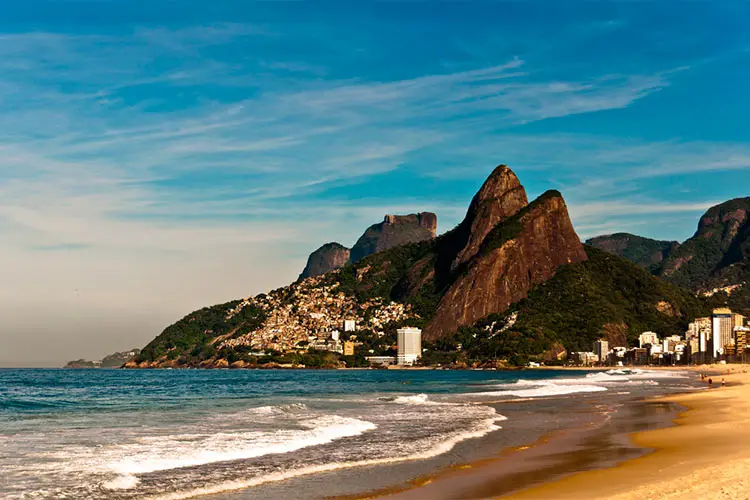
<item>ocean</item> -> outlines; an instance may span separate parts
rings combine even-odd
[[[0,499],[181,499],[204,495],[222,498],[325,497],[331,495],[354,494],[406,480],[431,470],[481,456],[490,445],[495,452],[505,446],[527,442],[596,413],[614,412],[627,401],[653,394],[693,389],[696,383],[684,373],[629,370],[594,372],[542,370],[514,371],[318,370],[93,370],[1,369],[0,382]],[[346,480],[332,481],[336,473],[344,473]],[[399,473],[377,474],[377,470],[395,470]]]

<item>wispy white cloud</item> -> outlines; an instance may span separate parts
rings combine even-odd
[[[281,36],[268,26],[228,24],[180,29],[152,28],[105,34],[21,33],[0,35],[0,190],[1,274],[10,282],[24,284],[23,298],[4,297],[29,311],[38,296],[47,295],[57,316],[90,308],[117,313],[164,302],[157,321],[172,320],[177,312],[278,286],[296,277],[306,252],[328,239],[351,244],[362,229],[388,213],[436,210],[445,230],[462,218],[470,193],[463,199],[430,198],[437,190],[423,192],[419,183],[448,185],[469,179],[479,183],[496,162],[509,162],[523,178],[541,175],[565,191],[578,226],[594,231],[617,219],[623,225],[634,224],[619,214],[693,213],[704,201],[671,207],[648,198],[628,203],[623,194],[642,179],[696,169],[742,169],[750,154],[744,146],[673,142],[655,144],[578,135],[521,135],[518,126],[546,119],[627,107],[668,87],[676,70],[630,74],[605,73],[564,78],[520,57],[433,74],[395,79],[333,78],[328,67],[303,60],[252,56],[251,44]],[[389,191],[372,180],[407,170],[415,185]],[[250,55],[237,62],[223,56],[228,45]],[[364,181],[373,181],[371,192],[355,189]],[[85,290],[85,302],[70,293],[70,289]],[[143,341],[157,332],[138,332]],[[367,194],[365,201],[347,191]]]

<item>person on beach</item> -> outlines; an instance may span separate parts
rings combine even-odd
[[[721,382],[721,386],[724,387],[726,386],[726,383],[724,378],[722,378]]]
[[[710,378],[709,377],[708,382],[709,387],[712,386],[712,379]]]

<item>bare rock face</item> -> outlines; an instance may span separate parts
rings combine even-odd
[[[343,266],[349,261],[350,253],[349,249],[335,242],[331,242],[322,246],[311,254],[308,259],[307,264],[300,276],[300,279],[325,274]]]
[[[500,165],[491,174],[474,197],[464,220],[457,229],[461,238],[465,241],[451,267],[455,269],[472,258],[477,252],[488,233],[500,222],[514,215],[528,205],[527,195],[518,178],[512,170],[505,165]]]
[[[558,192],[549,192],[508,218],[507,213],[515,209],[526,197],[512,172],[495,170],[505,180],[506,193],[494,189],[491,196],[482,196],[494,173],[472,203],[467,220],[473,212],[479,217],[502,221],[490,227],[482,221],[471,220],[472,232],[464,249],[456,261],[460,266],[457,270],[458,275],[441,299],[434,317],[425,329],[425,340],[434,340],[457,331],[460,327],[471,324],[491,314],[503,312],[512,304],[526,297],[531,287],[549,280],[560,266],[587,260],[587,255],[571,223],[565,202]]]
[[[400,215],[386,215],[383,222],[369,227],[352,248],[350,257],[352,262],[356,262],[372,254],[400,245],[429,240],[436,237],[437,223],[437,215],[429,212],[423,212],[418,214]]]

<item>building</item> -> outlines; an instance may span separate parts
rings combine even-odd
[[[571,352],[569,356],[569,360],[575,365],[584,366],[588,366],[596,363],[599,357],[593,352]]]
[[[744,327],[745,327],[746,318],[742,315],[737,313],[732,313],[733,328]]]
[[[642,348],[647,344],[654,345],[659,344],[659,340],[658,335],[654,332],[647,331],[642,333],[639,337],[639,347]]]
[[[380,366],[388,366],[392,365],[396,363],[396,358],[392,356],[370,356],[365,358],[371,365]]]
[[[598,339],[600,340],[595,341],[593,350],[596,356],[599,363],[605,363],[607,360],[609,352],[609,346],[608,341],[603,339]]]
[[[349,341],[345,341],[347,342],[344,342],[343,350],[343,354],[346,356],[353,356],[354,354],[354,346],[355,348],[354,342]]]
[[[733,331],[735,344],[737,350],[737,354],[743,354],[745,350],[750,347],[750,328],[743,326],[736,326]]]
[[[356,331],[356,321],[352,319],[345,319],[343,323],[343,328],[344,332],[352,332]]]
[[[397,361],[399,365],[412,365],[422,356],[422,347],[421,338],[422,330],[418,328],[408,327],[397,329],[398,353]]]
[[[731,310],[726,308],[719,308],[713,310],[712,319],[712,350],[711,354],[714,356],[721,356],[725,351],[725,347],[731,344],[733,340],[733,334],[734,318]]]

